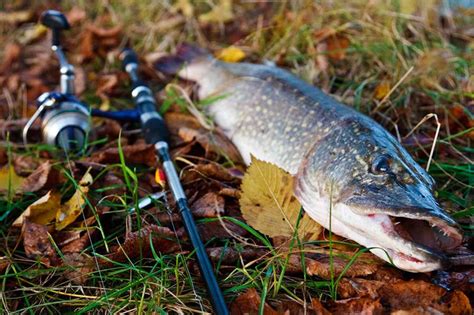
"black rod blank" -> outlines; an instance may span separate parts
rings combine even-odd
[[[124,68],[131,78],[133,86],[132,95],[135,105],[139,113],[142,129],[146,142],[154,145],[159,157],[160,157],[167,180],[169,186],[175,199],[187,233],[196,253],[196,257],[200,271],[206,285],[215,314],[229,314],[223,295],[218,285],[213,268],[199,234],[196,224],[189,208],[187,200],[174,165],[170,157],[168,145],[169,134],[163,119],[156,110],[156,104],[152,92],[145,83],[140,80],[137,73],[138,65],[138,59],[134,51],[130,49],[124,49],[121,55],[122,62]]]

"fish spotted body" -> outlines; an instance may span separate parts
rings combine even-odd
[[[157,65],[158,69],[168,73],[176,73],[182,78],[197,82],[199,86],[199,97],[223,96],[207,107],[208,113],[236,146],[247,164],[252,154],[258,159],[273,163],[293,175],[296,180],[295,194],[309,216],[331,231],[367,247],[376,255],[402,269],[414,272],[424,272],[442,268],[444,261],[443,251],[457,247],[462,241],[462,236],[454,221],[440,208],[433,195],[434,181],[413,159],[391,134],[372,119],[342,104],[288,72],[276,67],[244,63],[232,64],[221,62],[198,50],[184,46],[177,56],[162,59]]]

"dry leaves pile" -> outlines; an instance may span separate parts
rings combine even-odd
[[[151,259],[154,254],[188,254],[193,251],[171,197],[140,212],[140,216],[128,212],[136,200],[131,199],[134,190],[138,199],[163,190],[154,175],[159,165],[153,147],[144,143],[132,124],[124,124],[105,119],[94,119],[95,137],[106,140],[92,148],[88,155],[74,161],[66,161],[39,147],[29,152],[22,150],[20,143],[21,128],[34,110],[34,100],[40,93],[53,89],[58,82],[57,61],[51,57],[48,34],[44,28],[24,24],[35,20],[39,12],[21,11],[14,14],[0,12],[0,22],[18,26],[21,30],[21,40],[6,44],[0,64],[0,84],[4,94],[0,99],[0,137],[16,145],[12,148],[0,148],[0,193],[18,204],[7,215],[8,229],[0,251],[0,275],[7,272],[11,277],[13,261],[19,257],[32,268],[60,268],[65,272],[47,275],[87,287],[92,274],[119,264]],[[430,313],[471,314],[474,288],[472,270],[447,271],[436,274],[409,275],[393,269],[370,254],[361,254],[353,264],[350,257],[360,254],[356,247],[337,245],[330,252],[326,246],[306,243],[315,240],[328,240],[324,230],[306,215],[292,193],[292,177],[271,164],[255,160],[246,170],[236,149],[219,130],[206,128],[177,104],[173,104],[164,116],[171,133],[171,147],[194,217],[200,220],[198,227],[211,259],[219,269],[219,279],[223,279],[238,266],[250,269],[270,261],[276,265],[275,277],[284,271],[288,278],[302,283],[302,275],[326,283],[337,280],[332,289],[338,298],[335,302],[326,291],[305,288],[303,296],[278,295],[262,301],[262,291],[252,288],[240,293],[230,304],[232,314],[256,314],[261,310],[266,314],[338,314],[363,313],[426,314]],[[102,14],[92,21],[82,9],[74,8],[67,15],[74,28],[64,44],[76,68],[76,90],[96,108],[111,109],[116,98],[130,100],[125,74],[113,66],[127,30],[112,14]],[[225,40],[237,41],[245,39],[257,27],[259,32],[271,25],[267,15],[272,3],[259,3],[250,18],[242,17],[232,1],[223,0],[207,5],[205,12],[199,12],[191,1],[179,0],[172,7],[166,21],[177,27],[183,23],[181,15],[198,23],[211,38],[220,38],[223,26],[229,33]],[[351,55],[352,36],[358,30],[351,23],[336,27],[328,26],[309,33],[311,40],[306,52],[312,58],[310,66],[327,78],[332,68],[348,62]],[[442,72],[450,72],[453,56],[441,49],[419,55],[416,73],[420,86],[436,89],[445,89]],[[228,62],[256,59],[256,47],[266,39],[257,32],[251,45],[223,45],[216,50],[215,57]],[[463,131],[463,126],[473,127],[474,122],[460,103],[448,110],[456,119],[448,123],[453,132]],[[388,96],[396,80],[386,73],[373,87],[369,97],[379,102]],[[278,18],[275,27],[310,23],[310,14],[297,15],[284,11]],[[283,47],[275,54],[277,44],[260,57],[272,56],[280,66],[293,66],[290,52]],[[160,74],[145,64],[141,74],[154,87],[162,83]],[[246,229],[228,218],[245,223],[266,236],[272,249]],[[404,14],[412,14],[421,8],[402,0]],[[32,128],[31,142],[39,141],[39,124]],[[19,285],[10,277],[6,281],[9,288],[16,289]],[[298,246],[295,236],[305,244]],[[98,69],[96,63],[108,65]],[[192,262],[189,270],[197,270]],[[156,95],[162,100],[164,92]],[[307,292],[319,292],[310,296]]]

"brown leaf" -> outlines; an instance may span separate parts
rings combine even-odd
[[[74,26],[78,24],[83,21],[86,17],[87,15],[86,11],[81,8],[77,6],[74,6],[66,15],[68,21],[71,26]]]
[[[9,43],[4,47],[3,54],[3,59],[0,65],[0,73],[6,73],[12,66],[15,62],[19,60],[21,53],[21,47],[19,44],[15,43]]]
[[[330,310],[332,312],[336,314],[362,314],[366,315],[379,314],[383,314],[383,307],[379,300],[373,300],[369,298],[360,298],[358,299],[353,299],[341,300],[334,303]]]
[[[104,119],[106,118],[102,119],[100,124],[98,123],[94,125],[95,135],[96,133],[97,138],[105,138],[105,137],[110,141],[118,138],[122,129],[122,127],[119,122],[116,121],[111,119]]]
[[[306,270],[309,275],[315,275],[320,277],[324,279],[331,279],[331,269],[332,268],[335,276],[339,276],[343,271],[350,261],[337,257],[332,257],[332,266],[331,268],[331,260],[328,255],[323,255],[318,259],[311,259],[313,258],[306,259]],[[360,262],[362,261],[357,261],[350,266],[350,268],[343,275],[350,278],[370,275],[375,273],[378,270],[379,264]]]
[[[21,176],[27,176],[29,175],[38,168],[39,164],[39,163],[38,159],[32,156],[24,155],[14,155],[13,160],[13,164],[15,171],[15,173]]]
[[[89,244],[93,234],[95,234],[96,230],[93,230],[93,231],[89,233],[87,232],[83,234],[80,238],[73,240],[61,248],[61,250],[63,254],[72,253],[79,253],[83,251]]]
[[[231,305],[230,310],[231,314],[235,315],[254,314],[259,314],[259,308],[261,303],[261,299],[258,293],[255,288],[251,288],[246,291],[238,296]],[[263,314],[268,315],[276,315],[279,313],[276,311],[266,303],[264,304]]]
[[[237,179],[231,174],[230,174],[228,170],[221,165],[216,163],[210,163],[206,164],[198,164],[192,169],[208,177],[213,178],[220,181],[231,181]]]
[[[216,262],[220,262],[224,264],[233,264],[241,259],[246,262],[253,260],[268,254],[268,251],[258,248],[250,248],[238,249],[231,247],[217,247],[215,248],[207,248],[207,252],[211,261]]]
[[[312,306],[313,310],[316,314],[317,315],[329,315],[331,314],[322,304],[320,300],[316,298],[312,298],[311,303],[312,301]]]
[[[379,295],[377,291],[388,282],[383,281],[363,279],[357,278],[352,279],[348,278],[342,278],[338,285],[338,297],[345,299],[355,297],[362,297],[367,296],[374,299],[378,298]]]
[[[122,26],[120,25],[115,26],[110,28],[104,28],[94,24],[89,24],[87,27],[94,35],[101,38],[112,37],[119,37],[120,34],[122,30]]]
[[[100,97],[103,100],[108,99],[113,90],[118,86],[119,80],[118,74],[106,74],[100,76],[96,84],[97,86],[96,95]]]
[[[215,217],[219,215],[223,215],[225,211],[224,206],[225,202],[223,197],[213,192],[209,192],[200,198],[191,205],[191,209],[194,216],[198,217],[209,218]]]
[[[149,145],[144,143],[132,145],[126,145],[122,147],[123,152],[126,163],[133,164],[144,164],[148,166],[154,166],[157,161],[155,150],[153,145]],[[91,162],[105,164],[120,163],[119,148],[109,148],[104,150],[93,153],[91,157],[85,160]]]
[[[4,272],[3,271],[7,269],[7,268],[10,264],[10,262],[4,257],[0,257],[0,274]]]
[[[7,163],[8,163],[8,152],[6,148],[0,147],[0,166],[2,166]]]
[[[185,127],[181,127],[178,132],[179,137],[184,141],[187,142],[197,141],[202,147],[205,151],[207,156],[227,156],[230,160],[238,162],[242,160],[240,154],[230,140],[224,136],[216,130],[212,132],[206,130],[202,128],[197,130]]]
[[[326,40],[328,57],[333,60],[336,61],[340,61],[344,59],[345,59],[346,55],[347,48],[349,47],[350,43],[349,39],[343,35],[337,34],[338,35],[329,36]]]
[[[154,225],[148,225],[143,227],[140,231],[134,232],[127,234],[124,242],[121,246],[117,246],[111,250],[113,252],[106,256],[109,260],[123,262],[128,258],[133,259],[141,256],[146,257],[150,257],[152,253],[150,243],[150,237],[152,240],[153,247],[156,252],[169,253],[179,250],[179,245],[176,241],[176,238],[180,236],[176,234],[168,228]],[[109,265],[110,263],[104,260],[102,264]]]
[[[219,221],[209,222],[198,224],[198,229],[202,239],[205,242],[215,238],[220,239],[227,238],[231,238],[235,235],[240,236],[244,236],[248,234],[246,230],[235,224],[231,222],[223,220],[225,221]],[[240,217],[236,219],[241,219]]]
[[[382,287],[379,293],[381,297],[381,301],[384,305],[388,305],[393,310],[409,310],[421,307],[426,312],[430,312],[429,309],[434,309],[446,314],[472,314],[472,309],[468,298],[460,291],[447,292],[446,290],[435,285],[419,280],[401,281]]]
[[[78,285],[82,285],[86,284],[91,272],[95,270],[94,260],[89,256],[85,254],[73,253],[67,253],[69,254],[64,254],[63,259],[64,266],[69,267],[64,271],[64,276],[73,283]]]
[[[56,253],[50,241],[49,237],[48,228],[44,225],[35,223],[25,220],[23,226],[22,235],[23,233],[23,241],[25,252],[27,257],[36,259],[39,258],[42,263],[49,267],[52,265],[56,265],[58,261]]]
[[[219,195],[234,198],[239,199],[241,196],[241,192],[239,189],[231,188],[222,188],[218,193]]]
[[[62,183],[64,179],[61,175],[59,171],[53,168],[49,160],[44,161],[46,162],[41,163],[39,167],[32,173],[28,176],[19,189],[22,192],[36,192],[45,189],[56,187],[61,183]]]
[[[80,46],[80,54],[82,58],[82,60],[88,60],[94,57],[95,53],[94,52],[94,35],[92,31],[86,28],[81,35]]]

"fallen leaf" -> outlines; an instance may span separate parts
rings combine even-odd
[[[15,171],[15,173],[19,175],[24,177],[29,175],[38,168],[39,164],[39,163],[38,159],[32,156],[24,155],[14,155],[13,160],[13,164]]]
[[[329,58],[336,61],[340,61],[344,59],[345,59],[347,50],[348,46],[349,48],[350,43],[349,39],[343,35],[341,35],[337,34],[337,35],[330,36],[326,39],[327,47],[327,53]]]
[[[61,206],[56,213],[56,222],[55,227],[57,231],[62,230],[76,220],[79,215],[81,214],[86,203],[86,196],[89,190],[89,186],[93,183],[93,179],[89,172],[86,173],[79,182],[75,192],[72,197]]]
[[[25,220],[22,231],[23,237],[23,242],[26,256],[30,258],[39,258],[42,263],[49,267],[57,264],[57,256],[55,251],[52,245],[49,237],[48,228],[44,225],[31,222],[29,220]]]
[[[4,270],[9,266],[10,266],[10,261],[5,257],[0,257],[0,274],[3,273]]]
[[[357,298],[359,299],[354,299],[340,300],[333,303],[332,307],[329,308],[332,313],[339,314],[364,314],[368,315],[377,314],[383,314],[384,309],[382,305],[379,300],[374,300],[370,298]]]
[[[63,179],[59,171],[53,168],[49,160],[47,160],[40,164],[38,168],[25,179],[20,187],[19,186],[18,192],[36,192],[45,189],[56,187],[63,181]]]
[[[238,296],[231,305],[230,310],[231,314],[235,315],[254,314],[259,314],[259,310],[261,302],[260,296],[255,288],[251,288],[246,291]],[[278,315],[278,312],[273,309],[272,307],[265,303],[263,309],[263,314],[268,315]]]
[[[316,314],[317,315],[329,315],[331,314],[322,304],[320,300],[316,298],[312,298],[311,301],[311,303],[313,310]]]
[[[228,170],[221,165],[217,163],[210,163],[206,164],[196,164],[193,170],[205,176],[222,181],[226,181],[228,182],[236,179]]]
[[[251,226],[259,231],[272,237],[277,236],[287,236],[292,237],[300,214],[301,206],[293,193],[293,179],[290,175],[271,163],[260,161],[252,157],[252,161],[243,179],[242,186],[242,194],[239,200],[243,217]],[[300,238],[308,240],[315,240],[322,231],[321,226],[304,213],[302,217],[299,221],[298,234]]]
[[[212,8],[210,11],[200,15],[198,18],[200,22],[207,23],[225,23],[234,20],[234,15],[232,11],[232,0],[220,0],[220,3]]]
[[[30,10],[24,10],[22,11],[14,11],[12,12],[0,11],[0,23],[15,24],[23,23],[29,21],[33,16],[33,12]]]
[[[223,197],[213,192],[209,192],[200,198],[196,201],[192,203],[191,208],[193,215],[197,217],[206,218],[210,218],[218,216],[223,215],[225,211],[224,208],[225,202]]]
[[[379,292],[382,304],[389,306],[393,310],[410,310],[422,307],[423,313],[431,313],[433,309],[445,314],[472,314],[472,309],[469,300],[463,292],[457,290],[452,292],[448,292],[444,289],[433,284],[420,280],[415,280],[411,281],[401,281],[388,285],[382,287]]]
[[[152,241],[154,251],[164,253],[169,253],[177,251],[180,247],[175,238],[182,236],[176,234],[168,228],[155,225],[148,225],[142,227],[140,231],[129,233],[127,234],[124,242],[121,246],[117,246],[111,249],[112,253],[106,256],[109,260],[121,262],[138,257],[150,257],[152,253],[150,242],[150,237]],[[102,265],[108,265],[111,263],[107,261],[102,261]]]
[[[122,149],[126,163],[135,164],[144,164],[148,166],[154,166],[157,161],[156,154],[154,146],[150,144],[140,143],[141,144],[128,145],[122,146]],[[119,163],[120,161],[119,148],[107,148],[107,149],[93,153],[91,157],[85,160],[91,162],[106,164]]]
[[[99,76],[99,77],[96,84],[97,88],[96,91],[96,95],[100,97],[103,100],[107,100],[114,89],[118,86],[119,80],[118,74],[106,74]],[[107,109],[101,108],[101,110],[105,110]]]
[[[59,208],[61,207],[60,202],[61,197],[60,194],[54,191],[49,191],[48,193],[37,200],[32,204],[13,222],[12,227],[19,227],[24,226],[26,221],[37,224],[42,225],[46,225],[53,221]]]
[[[391,88],[391,87],[389,82],[385,80],[382,80],[377,86],[374,91],[374,98],[380,101],[381,100],[388,94]]]
[[[175,4],[172,6],[171,11],[174,12],[178,12],[178,11],[182,12],[183,15],[188,18],[192,17],[194,14],[194,7],[190,0],[177,0]]]
[[[68,243],[61,248],[61,250],[63,254],[72,253],[79,253],[83,251],[90,242],[94,233],[96,232],[96,230],[92,230],[94,231],[84,233],[80,238],[74,240]]]
[[[228,47],[223,49],[217,54],[216,58],[225,62],[235,63],[240,61],[244,59],[246,55],[243,50],[235,46],[230,46]]]
[[[74,26],[78,24],[83,21],[86,17],[87,15],[86,11],[81,8],[77,6],[74,6],[72,9],[67,12],[66,16],[68,21],[71,26]]]
[[[218,221],[202,223],[198,224],[199,233],[203,241],[206,242],[212,239],[220,239],[231,238],[237,236],[244,236],[248,234],[247,230],[246,230],[235,224],[228,221],[224,220],[222,221]]]
[[[238,261],[243,260],[244,262],[248,262],[252,260],[256,259],[268,254],[268,251],[258,248],[249,248],[239,249],[231,247],[218,247],[214,248],[208,248],[206,249],[210,259],[214,262],[219,262],[223,264],[233,264]]]
[[[202,128],[198,129],[199,130],[183,127],[179,129],[178,136],[186,142],[197,141],[202,147],[205,151],[207,156],[214,154],[221,156],[226,156],[231,160],[237,162],[241,160],[240,154],[230,140],[224,136],[216,130],[212,131],[208,131]]]
[[[21,47],[19,44],[15,43],[9,43],[5,45],[3,53],[3,59],[1,64],[0,65],[0,73],[4,73],[10,69],[14,62],[18,61],[20,57],[21,53]]]
[[[18,176],[14,170],[13,166],[4,165],[6,166],[0,168],[0,191],[10,191],[14,192],[20,188],[25,180],[23,177]]]
[[[63,274],[65,278],[69,280],[73,283],[79,285],[85,285],[91,273],[95,270],[94,262],[93,258],[85,254],[73,253],[68,253],[63,255],[63,263],[66,268]]]
[[[338,297],[345,299],[355,297],[363,297],[367,296],[373,299],[379,298],[378,290],[388,282],[384,281],[375,280],[356,278],[352,279],[348,278],[342,278],[337,287]]]

